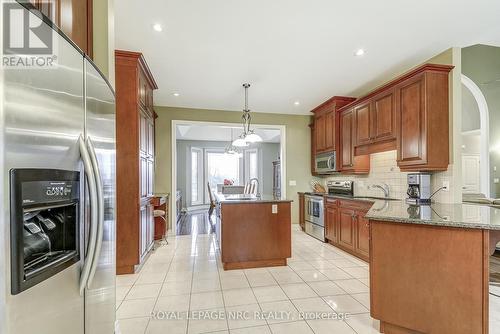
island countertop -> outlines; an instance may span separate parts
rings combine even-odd
[[[453,204],[437,203],[433,203],[429,205],[415,205],[409,204],[404,201],[386,200],[374,200],[374,204],[368,212],[365,217],[371,220],[389,222],[428,225],[449,227],[492,230],[500,230],[500,209],[482,205],[459,203]]]
[[[263,195],[259,196],[244,194],[229,194],[225,195],[220,193],[214,193],[215,201],[220,203],[229,204],[255,203],[276,203],[293,202],[292,200],[282,199],[278,197],[275,197],[271,195]]]

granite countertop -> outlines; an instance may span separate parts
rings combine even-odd
[[[436,203],[429,205],[413,205],[409,204],[404,201],[389,201],[377,200],[366,215],[367,219],[403,223],[429,225],[450,227],[484,229],[491,230],[500,230],[500,209],[487,206],[461,203],[454,204]]]
[[[500,208],[486,205],[467,203],[448,204],[444,203],[433,203],[430,205],[414,205],[406,203],[404,200],[379,198],[358,196],[350,196],[332,195],[308,192],[304,192],[304,194],[311,195],[324,196],[334,198],[373,202],[372,206],[365,217],[371,220],[378,220],[391,222],[439,226],[449,227],[483,229],[492,230],[500,230]]]
[[[254,195],[234,194],[229,194],[225,195],[220,193],[214,193],[216,202],[227,204],[231,204],[254,203],[271,203],[288,202],[292,202],[292,200],[277,198],[271,195],[262,195],[258,197]]]

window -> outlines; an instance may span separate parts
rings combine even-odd
[[[210,185],[211,189],[216,190],[217,188],[217,184],[223,184],[225,179],[232,180],[235,185],[240,185],[242,180],[240,169],[240,158],[236,155],[225,154],[223,150],[217,150],[213,149],[211,150],[206,150],[206,177],[207,181]],[[208,195],[206,201],[208,204]]]
[[[198,205],[203,204],[204,199],[203,196],[203,176],[202,169],[203,165],[202,158],[202,150],[198,148],[191,148],[191,205]]]
[[[256,178],[260,181],[258,186],[261,187],[262,177],[262,171],[260,163],[259,150],[257,149],[248,149],[244,151],[244,158],[245,164],[244,162],[245,182],[248,182],[251,178]],[[260,193],[260,188],[259,191]]]

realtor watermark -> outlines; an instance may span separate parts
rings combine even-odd
[[[342,321],[348,319],[350,314],[348,313],[324,312],[300,312],[278,311],[270,311],[266,312],[260,311],[224,311],[192,311],[188,312],[170,311],[153,311],[150,316],[155,320],[260,320],[283,321],[308,320],[337,320]]]
[[[2,61],[1,63],[4,68],[23,69],[48,69],[57,67],[57,32],[42,20],[43,15],[38,11],[34,9],[30,11],[13,1],[2,0],[3,12],[2,22],[3,28],[3,40]],[[53,5],[53,1],[47,0],[45,6],[47,7]],[[46,2],[41,1],[42,4]]]

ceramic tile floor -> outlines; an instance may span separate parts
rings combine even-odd
[[[368,267],[366,263],[330,245],[322,243],[300,231],[294,225],[292,236],[292,255],[287,267],[281,267],[228,271],[222,269],[218,250],[213,235],[201,234],[171,237],[168,245],[159,246],[149,258],[139,274],[117,276],[117,304],[118,334],[193,334],[198,333],[265,334],[299,334],[306,333],[365,334],[378,333],[378,322],[370,317]],[[490,295],[490,332],[497,334],[500,330],[500,298]],[[350,315],[345,320],[331,319],[347,313]],[[326,319],[317,319],[318,315],[326,316]],[[306,320],[301,315],[311,317]]]

